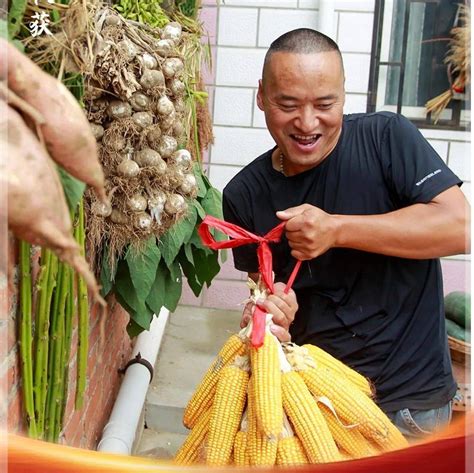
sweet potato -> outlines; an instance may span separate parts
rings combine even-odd
[[[76,100],[62,83],[42,70],[34,63],[5,40],[0,38],[0,79],[8,79],[8,88],[43,115],[46,122],[40,126],[50,156],[67,171],[75,177],[93,187],[96,193],[101,200],[105,201],[104,178],[102,168],[98,160],[96,141],[85,115]]]
[[[19,238],[31,243],[52,249],[60,259],[70,264],[85,280],[88,287],[99,301],[103,302],[99,295],[97,283],[80,251],[79,247],[72,236],[72,226],[63,190],[56,170],[46,151],[34,134],[25,124],[21,116],[12,108],[3,106],[1,111],[7,110],[1,117],[0,130],[8,130],[6,142],[4,133],[1,134],[2,138],[1,148],[8,152],[8,159],[5,166],[0,169],[0,185],[7,187],[8,228]]]

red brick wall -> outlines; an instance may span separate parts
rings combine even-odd
[[[126,331],[126,325],[128,321],[128,314],[112,299],[109,303],[109,310],[105,324],[104,341],[100,341],[100,311],[92,310],[90,316],[88,368],[88,380],[82,409],[77,412],[74,408],[76,369],[77,337],[77,325],[74,326],[69,369],[69,390],[63,434],[60,442],[72,446],[94,449],[97,445],[104,427],[109,417],[121,380],[118,370],[124,366],[129,359],[131,351],[131,342]],[[22,401],[19,350],[17,335],[17,270],[15,266],[9,278],[8,289],[0,287],[0,302],[5,302],[5,291],[8,295],[8,302],[2,306],[2,321],[0,321],[0,338],[6,349],[2,355],[0,384],[4,389],[4,408],[0,413],[0,425],[7,425],[10,432],[25,433]],[[9,251],[11,259],[16,262],[16,246],[11,239]]]

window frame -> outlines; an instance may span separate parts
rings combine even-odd
[[[406,2],[402,47],[401,61],[381,61],[382,53],[384,28],[390,28],[384,39],[389,39],[391,35],[390,26],[391,28],[390,16],[385,15],[386,0],[375,0],[371,55],[367,101],[367,112],[371,113],[380,110],[387,110],[402,114],[402,108],[407,111],[411,110],[412,114],[405,114],[410,121],[420,128],[438,129],[462,131],[471,131],[471,118],[470,109],[463,108],[463,100],[453,98],[450,103],[451,112],[445,110],[436,124],[431,120],[431,113],[423,113],[424,107],[417,107],[403,106],[402,101],[404,85],[404,65],[406,61],[408,30],[411,3],[439,3],[438,0],[402,0]],[[378,98],[384,100],[385,93],[381,93],[381,88],[386,89],[387,83],[380,83],[380,66],[400,68],[400,76],[398,88],[397,106],[384,104],[380,106],[377,102]],[[460,116],[463,112],[464,117]]]

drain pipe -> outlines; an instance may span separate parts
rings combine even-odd
[[[149,385],[153,375],[153,370],[160,347],[164,331],[170,312],[163,307],[158,317],[153,317],[149,330],[138,335],[130,360],[124,369],[125,374],[117,397],[108,422],[104,428],[97,450],[103,452],[131,455],[133,443]]]
[[[318,15],[318,30],[328,36],[335,41],[334,26],[334,15],[335,11],[334,4],[334,0],[319,0]]]

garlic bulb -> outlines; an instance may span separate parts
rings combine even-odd
[[[137,92],[133,93],[130,99],[130,103],[134,111],[145,111],[149,109],[150,107],[150,101],[147,95],[144,94],[140,92]]]
[[[124,102],[119,100],[112,100],[107,108],[107,112],[110,118],[115,119],[130,117],[132,113],[132,107],[128,102]]]
[[[183,193],[187,194],[191,194],[197,190],[197,182],[196,177],[192,174],[185,174],[183,178],[183,182],[181,184],[180,189]]]
[[[178,194],[171,194],[167,199],[165,205],[165,210],[168,214],[173,215],[184,211],[187,207],[186,201],[182,195]]]
[[[158,65],[158,63],[155,57],[148,53],[144,53],[141,57],[141,62],[144,67],[150,69],[156,69]]]
[[[192,159],[190,152],[186,149],[181,149],[176,151],[173,155],[172,159],[174,164],[179,167],[184,168],[186,168],[190,166]]]
[[[132,119],[135,124],[140,128],[143,129],[153,124],[153,115],[149,112],[144,111],[142,112],[136,112],[132,115]]]
[[[178,58],[172,57],[173,58],[168,58],[164,61],[162,65],[162,69],[163,73],[166,78],[172,78],[178,75],[183,71],[184,67],[182,60]]]
[[[158,151],[163,158],[167,158],[171,157],[174,152],[176,151],[177,147],[177,142],[175,138],[171,136],[166,135],[162,135],[161,141],[158,148]]]
[[[117,170],[118,174],[124,177],[132,178],[137,176],[140,172],[140,168],[138,164],[134,161],[129,159],[125,159],[117,166]]]
[[[173,40],[176,44],[178,43],[181,37],[182,32],[182,28],[180,24],[177,22],[169,22],[163,29],[162,34],[162,38],[165,39],[169,39]]]
[[[163,73],[161,71],[153,69],[145,69],[139,81],[141,86],[146,90],[156,87],[165,87],[165,81]]]
[[[112,211],[112,207],[111,207],[110,203],[105,203],[96,201],[92,203],[91,208],[91,212],[95,215],[103,217],[107,217],[111,215]]]
[[[132,197],[127,200],[127,205],[130,210],[134,212],[137,212],[146,210],[148,203],[146,198],[140,194],[134,194]]]
[[[104,133],[104,127],[96,123],[92,123],[92,121],[90,124],[92,132],[96,140],[99,140],[103,137]]]
[[[175,109],[174,108],[173,102],[165,95],[164,95],[158,100],[157,107],[157,112],[161,115],[168,115],[172,113]]]
[[[135,227],[141,230],[147,231],[151,230],[151,227],[153,222],[151,217],[148,213],[144,212],[140,212],[134,216],[133,223]]]
[[[167,57],[172,51],[174,46],[174,42],[172,40],[168,39],[162,39],[158,41],[157,41],[154,46],[154,50],[161,56],[163,57]]]
[[[112,211],[110,215],[110,218],[113,223],[120,224],[127,224],[128,222],[128,218],[125,214],[120,211],[116,209],[112,209]]]

